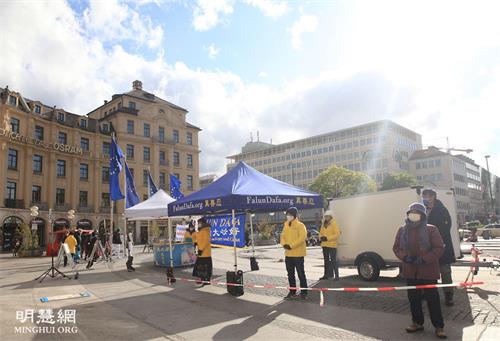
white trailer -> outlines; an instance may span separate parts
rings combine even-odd
[[[400,266],[400,262],[395,256],[392,249],[397,231],[404,223],[409,205],[414,202],[421,201],[421,188],[404,188],[402,189],[390,190],[330,200],[329,207],[332,211],[341,231],[337,253],[340,265],[357,266],[359,276],[368,281],[374,281],[378,279],[381,270]],[[456,257],[460,257],[460,244],[454,194],[451,189],[436,189],[438,197],[449,211],[452,218],[451,234]]]

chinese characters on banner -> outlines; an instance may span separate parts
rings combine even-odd
[[[76,324],[76,309],[59,309],[56,314],[53,309],[41,309],[37,310],[33,309],[26,309],[24,310],[16,311],[16,320],[22,323],[26,323],[47,324],[53,325],[57,323],[60,324]]]
[[[233,234],[232,215],[225,215],[223,216],[207,217],[208,222],[211,226],[211,243],[216,245],[233,246]],[[236,222],[235,226],[236,244],[237,247],[245,247],[245,226],[246,214],[237,214],[235,216]]]

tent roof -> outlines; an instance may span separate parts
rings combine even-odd
[[[231,170],[208,186],[169,205],[169,215],[173,216],[211,213],[212,214],[229,212],[233,209],[240,211],[256,211],[267,212],[284,210],[291,206],[302,209],[323,207],[323,201],[321,195],[291,185],[277,180],[262,173],[249,166],[245,162],[240,162]]]
[[[125,210],[125,218],[133,220],[150,220],[168,217],[168,212],[167,205],[175,201],[176,200],[170,197],[164,190],[160,189],[148,199],[132,207]]]

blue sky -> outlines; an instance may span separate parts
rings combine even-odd
[[[56,0],[31,2],[5,1],[0,16],[5,36],[4,62],[0,67],[2,82],[30,97],[84,115],[114,93],[128,91],[134,78],[142,80],[145,89],[188,109],[190,122],[203,128],[201,135],[201,173],[222,172],[226,163],[225,156],[238,152],[252,132],[259,130],[263,140],[279,143],[380,119],[391,119],[422,134],[425,145],[445,146],[447,136],[454,147],[475,149],[473,156],[482,166],[484,154],[492,154],[491,167],[500,175],[500,39],[500,4],[496,1],[305,1],[265,0],[145,0],[71,1]]]

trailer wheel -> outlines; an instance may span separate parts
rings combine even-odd
[[[378,263],[372,258],[367,257],[362,259],[361,260],[358,264],[358,268],[357,266],[359,276],[366,281],[375,281],[379,278],[380,272],[380,267]]]

